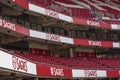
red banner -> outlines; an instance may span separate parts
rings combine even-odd
[[[101,27],[111,29],[111,24],[103,23],[101,21],[100,25]]]
[[[13,31],[23,34],[29,36],[29,29],[23,27],[19,25],[17,25],[6,20],[0,19],[0,26],[3,26],[1,27],[6,28]]]
[[[104,28],[111,29],[111,24],[104,23],[95,21],[86,20],[77,18],[73,18],[73,23],[86,25],[90,26],[94,26]]]
[[[71,69],[63,68],[58,67],[48,66],[37,64],[37,75],[40,76],[48,76],[61,77],[72,77],[72,70]]]
[[[109,41],[102,41],[103,48],[104,47],[111,47],[112,49],[113,45],[113,42]]]
[[[22,6],[27,9],[29,9],[28,2],[24,0],[14,0],[12,1]]]
[[[100,41],[88,40],[88,45],[93,46],[102,46],[102,42]]]
[[[119,77],[120,75],[120,70],[108,70],[107,72],[107,76],[110,77]]]
[[[93,21],[87,20],[86,19],[87,25],[94,26],[101,27],[100,24],[100,22]]]
[[[113,45],[111,41],[101,41],[89,40],[78,39],[74,39],[74,44],[79,45],[90,46],[94,46],[107,47],[113,47]]]
[[[88,46],[88,40],[78,39],[74,39],[74,44],[77,45],[83,45]]]
[[[47,66],[38,64],[36,65],[37,67],[37,75],[40,76],[51,76],[50,70],[49,66]]]
[[[29,29],[19,26],[21,25],[16,25],[16,32],[29,36]]]
[[[87,25],[87,21],[82,19],[74,18],[73,19],[73,23],[80,24]]]
[[[2,26],[4,28],[11,29],[9,30],[16,31],[16,25],[15,24],[5,20],[1,19],[0,20],[0,26]]]

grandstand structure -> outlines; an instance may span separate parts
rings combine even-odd
[[[72,79],[73,80],[79,80],[77,79],[84,80],[120,80],[120,0],[0,0],[0,61],[0,80],[63,80],[67,79],[68,80]]]

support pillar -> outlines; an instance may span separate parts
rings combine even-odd
[[[73,58],[74,56],[73,48],[71,48],[69,49],[70,55],[70,57]]]

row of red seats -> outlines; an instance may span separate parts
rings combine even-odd
[[[37,5],[40,6],[47,8],[48,8],[52,9],[49,7],[53,4],[59,6],[57,5],[61,6],[59,4],[55,4],[55,2],[53,1],[56,1],[67,4],[75,5],[77,5],[69,0],[28,0],[27,1]],[[73,16],[81,18],[87,18],[88,19],[95,18],[94,15],[92,15],[88,9],[84,8],[71,8],[73,7],[69,8],[71,7],[65,7],[70,9],[72,14],[70,15]],[[107,9],[103,11],[104,10],[100,10],[96,7],[98,6],[90,5],[89,2],[90,1],[79,0],[79,2],[81,2],[85,3],[85,4],[90,6],[91,8],[91,10],[98,11],[99,12],[103,12],[102,14],[104,15],[104,12],[108,12],[111,14],[112,14],[116,17],[120,17],[120,13],[119,15],[120,11],[114,9],[108,6],[99,6],[103,8],[103,9]],[[108,3],[105,3],[106,2],[102,0],[98,0],[106,4]],[[60,12],[67,15],[69,15],[63,12]],[[90,2],[94,3],[96,2],[91,1]],[[118,3],[120,2],[116,3],[119,5]]]
[[[93,59],[81,58],[64,58],[58,57],[44,56],[39,55],[35,54],[30,54],[16,53],[17,54],[28,59],[36,62],[41,63],[52,65],[56,65],[66,67],[76,68],[85,69],[102,69],[100,70],[107,69],[120,69],[120,59],[96,59],[98,58]]]
[[[86,18],[89,19],[95,17],[93,15],[89,13],[89,10],[82,8],[71,8],[65,7],[67,8],[71,11],[71,15],[70,13],[68,14],[65,12],[60,12],[62,13],[70,16],[82,18]],[[55,3],[53,2],[55,1],[49,0],[26,0],[29,2],[37,5],[43,7],[51,9],[50,6]],[[68,0],[63,0],[65,1],[59,0],[54,0],[57,1],[62,2],[60,3],[70,4],[74,5],[74,3]],[[56,3],[55,5],[57,5]]]
[[[110,66],[112,68],[116,68],[120,69],[120,59],[119,58],[113,59],[101,58],[103,59],[91,59],[92,61],[103,64],[103,65]]]
[[[101,6],[107,10],[107,12],[108,12],[112,14],[114,14],[114,15],[117,19],[119,17],[120,19],[120,13],[119,15],[120,11],[120,10],[115,9],[114,10],[115,6],[117,7],[119,5],[120,7],[120,1],[118,0],[119,1],[110,0],[115,3],[114,6],[114,8],[111,8],[107,6]],[[105,0],[100,0],[100,1],[105,3]],[[107,4],[113,4],[111,3],[107,2],[109,3]],[[116,3],[117,5],[115,5]]]
[[[76,52],[76,57],[79,57],[84,58],[82,57],[87,58],[96,58],[96,53],[84,52]]]

